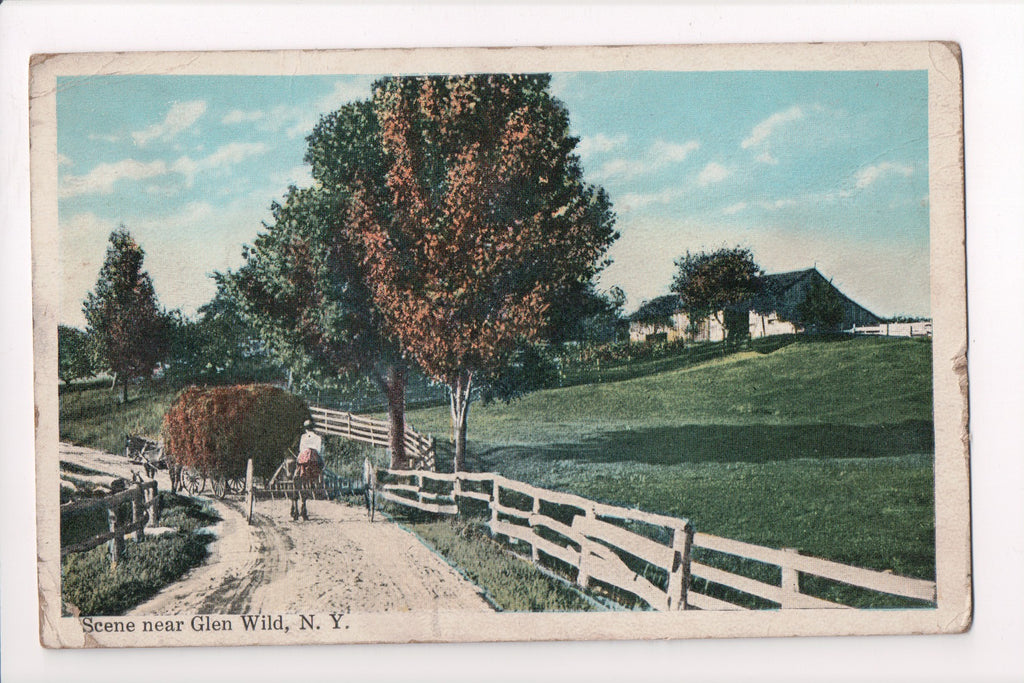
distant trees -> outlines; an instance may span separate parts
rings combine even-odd
[[[812,280],[806,291],[805,297],[797,306],[796,310],[799,323],[809,331],[834,331],[839,329],[842,325],[844,317],[843,301],[832,285],[819,277]]]
[[[372,104],[379,125],[387,192],[370,183],[356,181],[349,217],[351,231],[365,252],[368,283],[378,309],[403,350],[425,373],[448,384],[457,470],[464,469],[468,411],[475,382],[499,372],[524,345],[542,338],[548,312],[559,294],[587,284],[604,264],[603,255],[616,236],[610,204],[603,190],[585,184],[574,148],[577,140],[569,135],[567,111],[548,91],[549,75],[485,75],[386,79],[376,84]]]
[[[264,381],[281,375],[281,368],[270,359],[258,334],[240,315],[234,303],[219,287],[214,298],[199,308],[194,319],[186,317],[178,311],[173,311],[170,316],[171,329],[166,374],[176,382],[211,382],[215,383]]]
[[[687,253],[675,261],[676,272],[671,289],[680,296],[682,309],[692,323],[713,317],[724,327],[728,338],[733,332],[729,327],[737,328],[738,317],[722,314],[730,307],[752,299],[759,293],[763,271],[754,260],[751,250],[741,247],[723,248],[713,252]],[[747,317],[742,316],[744,325]]]
[[[80,329],[59,324],[58,329],[58,378],[66,383],[91,377],[96,373],[92,347],[88,335]]]
[[[115,374],[115,386],[119,383],[122,388],[122,401],[128,401],[128,384],[132,379],[149,377],[167,350],[168,332],[168,320],[159,307],[150,277],[142,268],[145,253],[122,225],[109,236],[110,243],[94,289],[88,293],[83,308],[87,324],[87,333],[95,345],[97,358]]]

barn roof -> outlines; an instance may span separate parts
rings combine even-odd
[[[775,312],[787,319],[795,319],[797,306],[805,298],[807,290],[816,279],[829,285],[841,298],[847,307],[858,310],[857,321],[877,321],[881,319],[845,295],[818,271],[816,267],[811,268],[764,275],[761,279],[761,292],[747,302],[740,304],[740,308],[748,307],[764,313]],[[682,300],[677,294],[669,294],[645,302],[629,317],[629,321],[658,323],[666,320],[682,308]]]

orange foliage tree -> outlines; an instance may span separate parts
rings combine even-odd
[[[167,455],[175,466],[193,468],[209,476],[238,476],[245,472],[246,460],[252,457],[256,476],[270,477],[288,450],[296,445],[305,420],[309,419],[309,409],[301,399],[279,388],[267,385],[242,385],[205,388],[190,386],[180,392],[164,416],[162,434]]]
[[[542,337],[552,301],[565,292],[577,290],[607,264],[603,254],[618,236],[606,192],[584,183],[566,108],[548,92],[550,75],[502,75],[388,78],[376,83],[372,102],[384,155],[386,191],[355,181],[346,223],[364,250],[367,280],[380,314],[406,353],[429,375],[448,384],[457,471],[465,467],[467,421],[474,380],[498,373],[517,349]]]

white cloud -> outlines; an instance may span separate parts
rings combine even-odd
[[[87,134],[87,139],[91,141],[101,141],[109,143],[114,143],[120,140],[119,136],[113,135],[106,135],[93,133]]]
[[[745,210],[748,206],[747,202],[741,201],[730,205],[722,209],[721,213],[725,215],[734,215]]]
[[[207,106],[206,102],[201,100],[191,101],[173,104],[162,122],[151,125],[139,131],[132,132],[131,137],[138,146],[145,146],[151,141],[157,139],[170,140],[193,124],[205,113]]]
[[[726,167],[716,162],[710,162],[702,169],[697,178],[697,181],[700,186],[704,186],[723,181],[731,175],[732,171]]]
[[[755,160],[761,163],[769,164],[770,165],[774,165],[778,163],[778,160],[769,152],[766,151],[759,154],[755,157]]]
[[[788,198],[780,199],[760,202],[760,206],[765,209],[771,211],[778,210],[794,206],[798,203],[796,199]]]
[[[741,148],[746,149],[761,145],[767,141],[768,139],[778,127],[786,123],[803,118],[804,113],[800,106],[794,106],[784,110],[773,114],[755,125],[748,137],[741,142]]]
[[[659,192],[645,193],[626,193],[617,198],[613,203],[617,211],[626,212],[638,209],[654,204],[666,204],[670,203],[683,195],[683,191],[678,188],[669,188]]]
[[[58,153],[57,158],[58,168],[65,166],[70,166],[74,164],[71,159],[65,155]]]
[[[603,163],[593,174],[596,180],[602,180],[614,177],[620,179],[628,179],[663,169],[667,166],[684,161],[691,153],[701,146],[697,141],[689,141],[682,143],[674,143],[662,140],[658,140],[653,143],[640,158],[614,158]]]
[[[185,176],[189,183],[193,181],[196,174],[205,171],[232,165],[239,163],[249,157],[264,153],[268,146],[264,143],[229,143],[219,148],[206,157],[195,160],[187,156],[180,157],[173,163],[170,170]]]
[[[666,163],[672,163],[684,161],[688,157],[690,153],[699,149],[700,145],[697,141],[688,141],[682,144],[671,143],[659,140],[650,148],[657,159],[662,160]]]
[[[120,180],[140,180],[162,175],[168,172],[167,164],[161,160],[145,163],[132,159],[126,159],[116,162],[99,164],[86,174],[78,176],[68,176],[61,185],[58,193],[61,198],[71,197],[84,194],[110,194],[116,182]]]
[[[258,110],[245,111],[237,109],[233,109],[221,119],[221,123],[227,125],[256,121],[262,119],[266,116],[265,112]]]
[[[866,167],[858,171],[856,175],[855,182],[857,189],[864,189],[871,185],[884,176],[889,175],[896,174],[908,177],[913,174],[913,169],[910,165],[890,162],[882,162],[882,163]]]
[[[609,136],[602,133],[598,133],[595,135],[582,137],[577,145],[576,150],[581,158],[586,158],[598,154],[610,152],[626,144],[628,140],[628,136],[624,134]]]

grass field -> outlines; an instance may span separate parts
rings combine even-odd
[[[766,354],[746,352],[690,367],[627,380],[537,392],[509,405],[473,406],[469,424],[470,466],[549,488],[570,491],[601,501],[690,518],[700,531],[775,547],[795,547],[808,554],[920,578],[934,577],[933,442],[931,408],[931,346],[929,340],[858,338],[831,342],[802,341]],[[408,419],[421,431],[447,435],[448,411],[436,408],[411,412]]]

